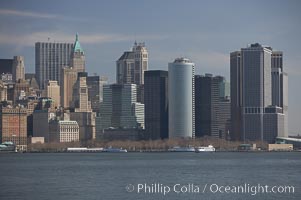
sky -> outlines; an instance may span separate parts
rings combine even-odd
[[[284,51],[284,70],[288,73],[289,79],[289,135],[301,134],[301,104],[301,94],[300,90],[301,80],[301,38],[301,1],[295,0],[254,0],[250,1],[232,0],[124,0],[53,0],[49,1],[31,0],[0,0],[0,58],[10,59],[15,55],[24,55],[25,61],[26,73],[35,72],[35,63],[34,46],[35,42],[47,42],[49,37],[51,42],[74,42],[76,33],[78,33],[80,42],[85,51],[86,59],[86,69],[89,74],[96,74],[108,77],[111,83],[115,82],[116,61],[124,51],[130,50],[135,41],[145,43],[149,53],[149,70],[158,69],[167,70],[168,62],[172,62],[177,57],[187,57],[196,64],[196,74],[210,73],[225,76],[229,81],[230,68],[229,53],[256,42],[270,46],[275,50]]]

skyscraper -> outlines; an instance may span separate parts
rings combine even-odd
[[[76,82],[77,78],[77,74],[78,72],[72,68],[67,67],[63,67],[62,70],[61,74],[62,78],[61,77],[60,93],[61,103],[62,107],[67,108],[68,108],[71,106],[73,91],[73,87]]]
[[[100,108],[100,115],[98,119],[100,119],[100,123],[99,128],[100,130],[112,127],[117,128],[144,128],[144,104],[139,103],[137,102],[136,85],[134,84],[122,84],[124,85],[116,84],[106,85],[103,88],[103,101]]]
[[[46,80],[55,80],[59,82],[60,85],[61,83],[61,78],[60,74],[63,67],[65,66],[69,66],[72,52],[74,44],[70,43],[58,43],[42,42],[38,42],[36,43],[35,44],[35,72],[37,81],[39,85],[40,89],[44,89],[46,85],[44,85]]]
[[[144,90],[145,99],[144,104],[145,102],[145,125],[146,133],[147,137],[154,140],[159,139],[163,139],[168,138],[168,72],[159,70],[153,70],[149,71],[145,71],[144,78],[144,86],[145,92]]]
[[[77,79],[77,76],[78,72],[84,72],[85,70],[85,56],[84,51],[79,42],[78,38],[78,34],[76,34],[76,38],[71,52],[70,66],[63,66],[61,70],[60,77],[61,75],[60,81],[61,79],[60,85],[61,89],[61,103],[64,108],[69,108],[72,100],[73,87]]]
[[[225,97],[225,88],[227,84],[224,77],[218,76],[213,77],[212,74],[205,74],[205,76],[196,75],[195,78],[195,137],[211,136],[219,138],[226,138],[228,137],[230,118],[230,102],[229,97]]]
[[[252,44],[246,48],[242,48],[240,52],[235,52],[231,53],[231,87],[232,103],[231,110],[233,118],[232,119],[232,127],[234,127],[233,131],[238,131],[232,135],[236,136],[240,135],[241,140],[260,140],[270,142],[274,142],[276,136],[285,135],[284,131],[285,129],[284,120],[285,112],[283,112],[283,108],[273,104],[272,89],[276,87],[274,82],[272,82],[272,68],[274,64],[272,64],[272,57],[273,51],[271,47],[266,47],[256,43],[257,44]],[[242,117],[242,122],[237,118],[240,114]]]
[[[122,56],[116,61],[116,75],[117,83],[120,84],[130,84],[130,83],[138,85],[144,84],[144,73],[148,68],[148,53],[144,43],[138,43],[138,45],[135,41],[134,47],[133,45],[132,51],[128,51],[124,52]]]
[[[85,70],[85,54],[83,49],[80,44],[78,37],[78,34],[76,34],[76,38],[74,43],[72,51],[71,58],[70,66],[78,72],[84,72]]]
[[[194,82],[194,75],[195,71],[194,64],[185,58],[178,58],[172,63],[168,64],[168,83],[169,115],[169,138],[195,138],[195,119]]]

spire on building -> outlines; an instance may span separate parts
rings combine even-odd
[[[82,48],[78,39],[78,33],[76,33],[76,39],[74,45],[74,50],[73,48],[74,52],[79,52],[84,53],[84,50]]]

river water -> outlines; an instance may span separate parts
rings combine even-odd
[[[159,199],[222,199],[226,200],[241,199],[265,199],[269,200],[282,199],[301,199],[301,152],[262,152],[258,153],[238,152],[192,153],[167,153],[26,153],[22,154],[16,153],[0,154],[0,199],[25,200],[93,200],[144,199],[148,200]]]

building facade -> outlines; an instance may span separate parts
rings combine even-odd
[[[97,118],[99,125],[97,125],[98,129],[97,131],[101,131],[104,129],[113,127],[116,128],[144,128],[144,104],[139,103],[137,102],[136,85],[134,84],[122,84],[124,85],[116,84],[106,85],[103,88],[103,101],[100,108],[100,114]]]
[[[61,71],[64,66],[69,66],[72,52],[74,45],[71,43],[58,43],[42,42],[39,42],[35,43],[35,72],[37,81],[39,85],[40,89],[44,89],[46,85],[44,85],[46,80],[55,80],[59,82],[60,85],[61,83],[61,74],[60,76]]]
[[[85,72],[79,72],[77,78],[77,80],[73,87],[72,106],[75,110],[75,112],[92,112],[91,105],[91,101],[89,101],[88,91],[87,80],[87,73]]]
[[[60,107],[61,103],[60,105],[60,86],[59,86],[57,81],[50,81],[48,80],[45,85],[47,86],[45,86],[44,95],[42,96],[47,97],[49,97],[53,99],[54,107]]]
[[[231,118],[230,115],[230,101],[229,96],[224,96],[228,94],[225,93],[227,84],[224,77],[218,76],[213,77],[212,74],[207,74],[204,76],[196,75],[195,78],[195,133],[196,137],[211,136],[218,138],[228,138],[228,133],[230,132],[229,123]]]
[[[118,84],[134,84],[139,85],[144,84],[144,73],[148,68],[148,52],[146,48],[144,43],[136,43],[136,41],[131,51],[124,52],[122,56],[116,61],[116,79]]]
[[[77,122],[75,121],[54,120],[53,120],[49,122],[49,136],[50,142],[74,142],[79,141],[79,127]]]
[[[18,149],[22,150],[26,150],[27,144],[27,110],[26,108],[18,107],[13,108],[7,107],[3,107],[1,108],[0,117],[0,139],[1,139],[0,143],[7,142],[12,142],[16,145]]]
[[[169,138],[195,138],[195,103],[194,99],[195,93],[194,88],[194,77],[195,69],[194,64],[185,58],[178,58],[172,63],[168,63],[168,98],[169,106],[168,110],[169,114]]]
[[[144,86],[145,92],[144,90],[145,102],[144,100],[145,106],[145,125],[146,137],[153,140],[164,139],[168,138],[168,72],[159,70],[153,70],[149,71],[145,71],[144,78]]]
[[[283,99],[287,98],[287,89],[282,88],[282,93],[280,84],[284,84],[281,80],[281,73],[277,78],[277,70],[282,72],[282,54],[278,52],[273,52],[273,48],[257,44],[252,44],[246,48],[242,48],[240,52],[235,52],[231,53],[231,91],[231,99],[232,125],[235,138],[239,138],[244,141],[249,140],[258,140],[270,142],[274,142],[277,135],[287,135],[287,126],[285,119],[287,114],[283,108],[284,106],[279,103],[277,99]],[[238,116],[242,116],[241,120],[238,119]],[[270,107],[276,107],[277,107],[273,109]],[[279,127],[276,129],[272,127]]]

